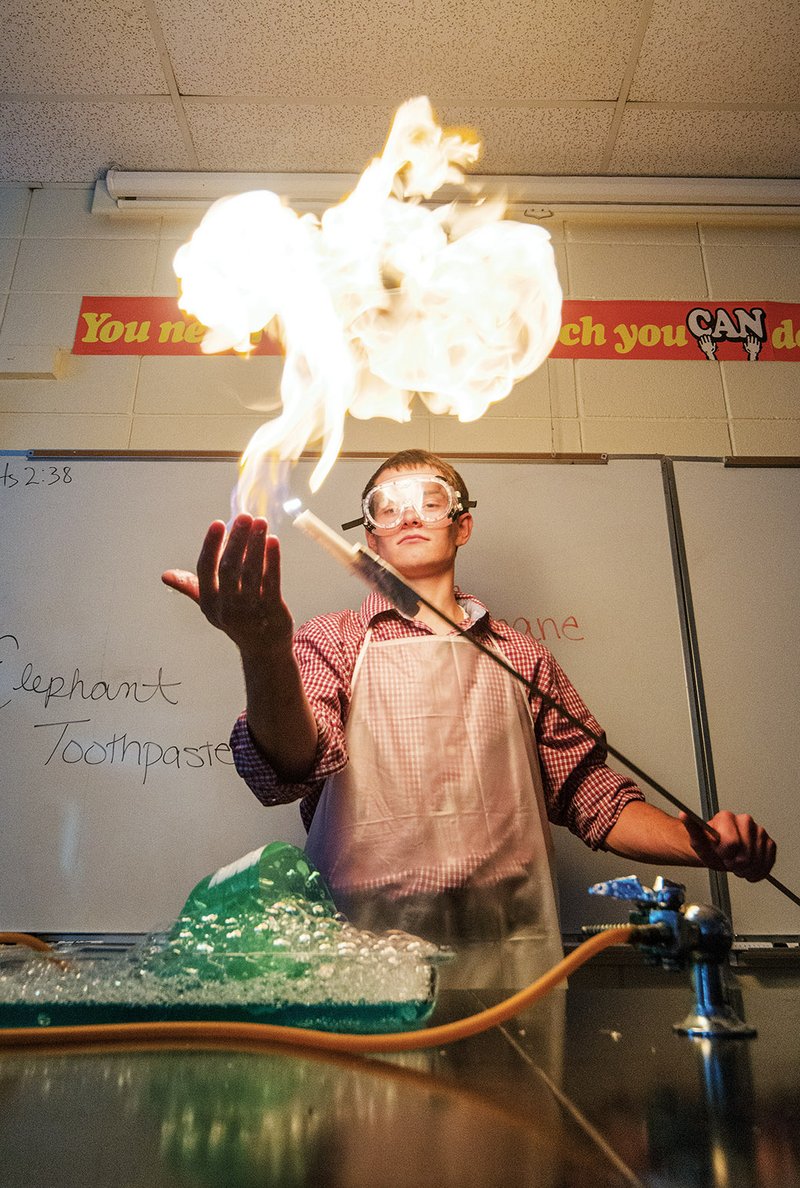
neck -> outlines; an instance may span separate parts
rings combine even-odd
[[[454,575],[451,570],[447,575],[412,580],[407,583],[433,607],[440,611],[456,624],[461,624],[464,617],[454,595]],[[414,619],[427,625],[437,634],[445,634],[453,629],[433,610],[425,605],[421,605]]]

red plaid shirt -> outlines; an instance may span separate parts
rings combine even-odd
[[[237,770],[260,801],[267,806],[300,800],[300,814],[308,830],[326,778],[344,767],[348,760],[344,730],[349,710],[352,673],[368,627],[372,627],[372,639],[379,641],[432,634],[428,626],[403,617],[385,597],[374,591],[365,600],[358,611],[347,610],[314,617],[295,633],[294,648],[306,693],[318,724],[318,744],[313,768],[304,783],[286,783],[280,779],[251,738],[244,712],[234,726],[230,741]],[[635,783],[605,766],[606,744],[594,741],[552,709],[542,709],[541,698],[529,693],[548,815],[552,823],[566,826],[593,849],[599,849],[627,803],[644,798]],[[539,642],[490,617],[486,609],[477,599],[456,590],[457,600],[472,620],[467,630],[485,642],[496,641],[508,663],[594,733],[602,736],[601,729],[548,649]]]

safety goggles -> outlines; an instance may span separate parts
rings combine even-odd
[[[408,508],[412,510],[424,524],[435,524],[449,518],[454,520],[468,508],[476,506],[475,501],[463,502],[461,494],[443,476],[415,474],[377,484],[367,492],[362,501],[363,517],[341,525],[344,530],[363,524],[371,532],[389,531],[400,525]]]

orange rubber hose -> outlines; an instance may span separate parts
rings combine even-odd
[[[69,969],[71,965],[68,961],[54,955],[51,946],[37,937],[26,933],[8,932],[0,932],[0,945],[7,944],[14,944],[28,947],[44,954],[47,960],[64,969]]]
[[[245,1041],[262,1046],[281,1045],[354,1054],[386,1053],[435,1047],[472,1036],[505,1022],[546,994],[592,957],[608,947],[629,942],[636,929],[632,924],[609,929],[590,938],[527,987],[496,1005],[460,1020],[416,1031],[380,1034],[359,1034],[331,1032],[272,1024],[192,1021],[147,1022],[50,1027],[0,1028],[0,1047],[100,1043],[161,1042],[166,1045],[178,1041]],[[0,933],[0,943],[4,936],[13,935]]]
[[[37,937],[26,933],[8,932],[0,932],[0,944],[15,944],[25,946],[38,951],[51,952],[52,950],[51,946]]]

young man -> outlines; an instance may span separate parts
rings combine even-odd
[[[341,909],[361,927],[404,929],[458,950],[452,984],[512,987],[526,983],[561,956],[548,822],[565,825],[591,846],[641,861],[674,865],[707,865],[754,881],[765,877],[775,861],[775,844],[750,816],[722,812],[712,819],[718,843],[690,819],[672,817],[646,803],[634,783],[606,767],[600,728],[546,647],[493,619],[478,600],[455,587],[456,552],[470,540],[473,524],[467,490],[462,478],[443,458],[414,449],[391,456],[369,480],[361,500],[368,545],[459,628],[455,629],[424,604],[412,620],[375,592],[357,610],[317,616],[294,633],[291,615],[281,596],[279,543],[263,520],[239,515],[226,542],[224,524],[217,522],[208,530],[195,576],[169,570],[163,581],[198,601],[207,618],[239,646],[248,702],[232,734],[237,769],[264,805],[300,799],[309,855],[325,876]],[[587,727],[588,734],[526,689],[463,637],[472,634]]]

